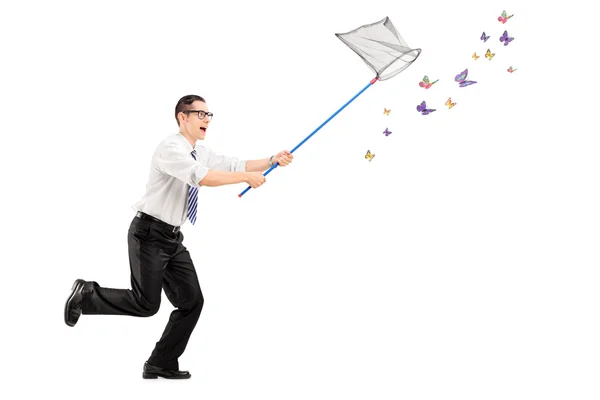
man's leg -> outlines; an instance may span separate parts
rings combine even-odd
[[[179,366],[178,359],[183,353],[200,316],[204,301],[195,268],[188,251],[180,242],[175,256],[169,262],[164,272],[163,287],[168,299],[177,309],[172,312],[162,336],[157,343],[148,361],[152,365],[167,369],[178,370]],[[183,237],[181,233],[178,239],[181,241]]]
[[[158,247],[152,244],[153,234],[149,222],[138,218],[134,218],[128,232],[128,240],[131,281],[132,289],[117,289],[101,287],[95,281],[89,281],[82,285],[75,284],[73,292],[65,307],[65,318],[68,326],[74,326],[80,314],[124,315],[146,317],[154,315],[158,310],[160,306],[163,277],[163,269],[168,260],[160,251]]]

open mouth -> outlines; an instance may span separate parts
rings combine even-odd
[[[201,127],[200,130],[204,132],[206,132],[206,127]]]

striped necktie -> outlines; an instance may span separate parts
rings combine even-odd
[[[193,226],[196,222],[197,202],[197,198],[198,188],[189,186],[188,195],[187,205],[188,209],[188,217]],[[196,159],[196,150],[192,150],[191,154],[194,159]]]

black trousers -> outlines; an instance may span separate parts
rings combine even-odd
[[[175,233],[170,229],[156,222],[135,217],[131,223],[128,233],[128,242],[131,277],[131,289],[104,288],[92,281],[84,290],[82,304],[82,314],[124,315],[142,317],[148,317],[158,313],[161,301],[161,293],[163,288],[168,299],[176,309],[170,315],[166,328],[147,361],[151,364],[164,368],[179,369],[178,359],[183,353],[200,316],[204,301],[195,268],[188,251],[182,243],[184,235],[179,231]]]

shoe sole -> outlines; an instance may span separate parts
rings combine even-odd
[[[68,313],[69,308],[68,306],[69,304],[72,300],[76,292],[76,290],[75,290],[79,284],[84,285],[84,281],[80,279],[78,279],[73,283],[72,288],[72,292],[65,304],[64,312],[64,316],[65,322],[68,326],[72,327],[75,326],[75,323],[72,324],[68,322],[69,312]]]
[[[143,372],[143,379],[156,379],[159,377],[163,378],[164,379],[189,379],[191,376],[191,374],[189,375],[178,377],[165,377],[161,375],[153,373]]]

